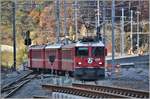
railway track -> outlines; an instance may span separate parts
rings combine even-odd
[[[2,88],[1,89],[1,96],[4,98],[8,98],[12,96],[14,94],[23,86],[29,82],[37,76],[37,74],[32,74],[32,72],[29,73],[23,76],[19,79],[18,80],[13,82],[6,85]]]
[[[105,86],[101,86],[97,85],[99,86],[95,85],[81,84],[77,84],[73,83],[72,86],[75,87],[80,88],[84,88],[88,90],[92,90],[100,92],[105,92],[110,93],[116,95],[121,95],[127,97],[144,98],[149,98],[149,92],[137,90],[130,89],[124,88],[113,87]]]
[[[114,94],[106,92],[97,91],[95,90],[91,90],[83,88],[76,87],[72,86],[74,87],[69,86],[71,87],[67,86],[61,86],[51,85],[47,84],[49,85],[42,85],[43,90],[44,89],[47,89],[51,91],[52,92],[57,92],[70,94],[80,96],[92,98],[129,98],[127,97],[122,95]]]
[[[6,84],[0,87],[3,87],[1,88],[1,92],[3,92],[3,90],[9,87],[15,83],[20,82],[20,81],[33,73],[33,71],[31,71],[29,72],[15,80]]]

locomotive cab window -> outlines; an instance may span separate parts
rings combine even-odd
[[[92,50],[92,55],[96,57],[103,56],[104,56],[104,47],[93,47]]]
[[[88,48],[84,47],[77,47],[76,50],[76,56],[83,57],[88,56]]]

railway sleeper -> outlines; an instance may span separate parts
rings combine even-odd
[[[101,91],[104,91],[104,89],[101,89]]]
[[[142,95],[139,95],[138,98],[147,98]]]
[[[88,97],[88,94],[84,94],[85,97]]]
[[[76,93],[77,95],[81,93],[77,91]]]
[[[117,91],[116,93],[120,95],[121,95],[121,92]]]
[[[99,91],[99,89],[98,88],[94,88],[94,90]]]
[[[101,98],[110,97],[108,98],[112,97],[117,98],[126,97],[124,96],[116,95],[108,93],[104,92],[106,93],[92,90],[89,90],[81,88],[74,88],[76,89],[69,87],[65,87],[51,85],[42,85],[42,87],[46,88],[47,90],[47,88],[53,91],[54,92],[61,92],[57,90],[65,90],[65,89],[66,88],[66,90],[68,90],[75,92],[74,95],[86,96],[85,95],[86,93],[87,97],[90,97],[93,96],[91,97],[96,96],[99,98],[103,97]],[[55,87],[57,88],[54,88]]]
[[[131,96],[131,93],[127,93],[126,96]]]
[[[68,92],[69,94],[73,94],[74,92],[69,90]]]
[[[107,92],[107,89],[104,89],[104,92]]]
[[[85,93],[79,93],[80,96],[85,96]]]
[[[123,95],[128,96],[128,92],[124,92],[126,93]]]
[[[125,91],[124,93],[123,91],[121,95],[126,95]]]
[[[94,95],[89,95],[90,98],[94,98]]]
[[[115,95],[117,92],[115,89],[114,91]]]
[[[139,98],[139,95],[137,94],[134,96],[137,98]]]
[[[129,96],[134,97],[135,97],[135,93],[134,95],[133,93]]]
[[[48,98],[48,96],[33,96],[33,98],[38,98],[43,99],[44,98]]]
[[[114,90],[112,89],[111,88],[110,93],[114,93]]]
[[[126,89],[120,88],[121,89],[117,88],[113,89],[114,88],[110,87],[105,88],[105,86],[99,86],[85,85],[85,86],[81,84],[73,84],[73,86],[77,87],[81,87],[87,89],[95,90],[95,92],[98,88],[98,91],[112,93],[112,94],[116,94],[130,97],[134,97],[141,98],[139,97],[144,98],[148,98],[149,97],[148,92],[143,91],[142,93],[142,91],[138,91],[130,89]]]
[[[68,94],[72,94],[72,92],[70,91],[68,91]]]
[[[106,92],[109,92],[108,88],[107,90],[106,88]]]

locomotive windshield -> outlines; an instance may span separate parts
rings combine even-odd
[[[80,47],[76,48],[76,56],[82,57],[82,56],[86,57],[84,56],[88,56],[88,48],[83,47]]]
[[[96,57],[103,56],[104,56],[104,47],[93,47],[92,50],[92,55]]]

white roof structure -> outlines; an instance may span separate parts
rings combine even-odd
[[[48,45],[44,48],[46,49],[53,48],[55,49],[56,48],[61,48],[62,44],[55,44],[53,45]]]
[[[33,45],[28,48],[32,49],[44,49],[46,45]]]
[[[79,47],[82,46],[103,46],[105,45],[101,42],[103,41],[95,42],[83,42],[83,44],[80,40],[79,42],[77,42],[75,46]]]

